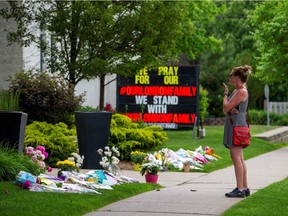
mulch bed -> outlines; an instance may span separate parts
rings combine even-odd
[[[123,160],[125,161],[121,161],[118,163],[118,167],[122,170],[133,170],[133,165],[131,161],[127,161]]]

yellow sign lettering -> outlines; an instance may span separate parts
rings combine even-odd
[[[162,66],[164,67],[158,67],[158,75],[169,76],[169,75],[178,76],[178,71],[179,67],[177,66],[168,66],[170,67],[164,66],[166,67]]]
[[[164,84],[167,85],[178,85],[178,76],[164,76]]]
[[[147,76],[148,75],[148,71],[147,68],[143,68],[145,69],[140,70],[138,74],[140,75],[144,75]]]
[[[135,78],[135,84],[150,84],[149,76],[144,75],[146,76],[140,75],[136,75]]]

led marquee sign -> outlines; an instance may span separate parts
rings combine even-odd
[[[118,78],[117,85],[117,110],[122,113],[137,121],[141,120],[150,125],[158,125],[167,129],[175,129],[186,126],[193,126],[197,115],[198,117],[199,83],[199,66],[160,66],[157,70],[149,71],[146,69],[140,70],[135,76],[128,78]]]

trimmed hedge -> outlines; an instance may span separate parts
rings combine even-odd
[[[113,114],[111,122],[110,134],[109,139],[109,145],[118,147],[121,153],[121,159],[130,160],[131,152],[137,150],[148,151],[154,149],[154,148],[162,145],[164,140],[168,139],[166,132],[161,127],[157,126],[147,126],[143,125],[140,121],[139,123],[134,122],[128,117],[121,114]]]
[[[259,110],[249,110],[250,122],[250,124],[259,125],[263,125],[267,124],[267,111]],[[279,114],[271,112],[270,114],[269,112],[270,121],[270,125],[283,126],[287,126],[288,124],[288,113],[284,114]]]
[[[46,164],[50,165],[51,167],[55,167],[56,163],[61,160],[64,160],[71,156],[71,152],[78,152],[78,149],[76,135],[76,131],[75,127],[70,130],[66,124],[61,122],[57,124],[52,124],[45,122],[41,122],[35,121],[26,127],[26,133],[24,143],[25,147],[30,146],[36,148],[39,144],[45,147],[47,152],[49,153],[49,157],[45,160]]]

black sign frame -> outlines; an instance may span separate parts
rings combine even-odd
[[[135,121],[142,121],[149,125],[158,125],[166,129],[176,129],[184,127],[193,127],[197,122],[199,111],[199,65],[187,66],[179,66],[163,66],[159,67],[155,70],[148,71],[147,69],[140,70],[135,76],[127,78],[121,77],[117,77],[117,111],[128,116]]]

